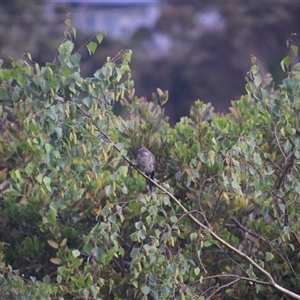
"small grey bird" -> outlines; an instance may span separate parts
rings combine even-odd
[[[154,155],[147,149],[146,148],[142,148],[138,150],[137,163],[138,168],[148,176],[149,178],[154,179],[155,159]],[[147,191],[151,193],[155,191],[155,187],[152,182],[151,183],[148,179],[146,185]]]

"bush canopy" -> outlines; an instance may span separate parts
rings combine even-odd
[[[270,75],[262,76],[252,56],[252,66],[246,78],[246,94],[234,102],[227,115],[214,114],[212,106],[198,101],[191,108],[189,117],[183,117],[172,129],[163,109],[169,93],[158,88],[151,102],[136,96],[130,68],[131,50],[125,50],[107,59],[101,68],[95,71],[93,77],[83,78],[80,74],[80,52],[86,48],[93,56],[104,36],[99,32],[77,51],[74,46],[76,31],[67,17],[63,41],[54,60],[41,66],[27,53],[24,60],[13,61],[10,69],[0,68],[0,206],[0,299],[258,299],[300,299],[300,264],[298,259],[300,246],[300,178],[299,174],[300,154],[300,64],[292,65],[292,57],[299,49],[288,40],[289,54],[280,63],[287,75],[279,87],[275,88]],[[145,194],[145,174],[136,168],[136,150],[142,147],[149,148],[156,158],[155,193]]]

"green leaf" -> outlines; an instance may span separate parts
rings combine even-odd
[[[97,43],[96,43],[92,41],[87,45],[87,48],[89,52],[90,55],[95,53],[95,52],[97,48]]]
[[[289,246],[292,250],[293,251],[295,251],[295,248],[293,244],[288,244]]]
[[[135,222],[135,227],[138,231],[142,226],[142,222],[138,221],[140,222]]]
[[[148,295],[150,291],[150,288],[148,286],[144,285],[141,289],[141,291],[142,291],[144,295]]]
[[[287,153],[291,150],[292,146],[292,145],[288,140],[284,143],[283,147],[286,154]]]
[[[19,75],[17,79],[18,84],[23,88],[26,86],[27,81],[25,76],[23,75]]]
[[[75,40],[76,38],[77,33],[76,28],[72,27],[72,32],[74,36]]]
[[[284,70],[282,71],[286,71],[286,70],[290,65],[292,61],[291,57],[289,56],[285,56],[287,57],[284,57],[282,61],[280,62],[281,68]]]
[[[156,215],[158,211],[158,210],[157,206],[151,206],[148,210],[151,216],[152,215]]]
[[[108,222],[115,223],[116,223],[116,215],[114,214],[115,215],[110,215],[108,219],[110,221]]]
[[[103,34],[102,33],[98,33],[96,36],[96,38],[98,42],[99,45],[102,41],[103,39]]]
[[[60,139],[62,136],[62,129],[58,127],[54,127],[53,129],[55,132],[57,136],[57,139]]]
[[[254,153],[253,157],[254,161],[257,165],[261,165],[262,163],[262,161],[260,155],[258,153]]]
[[[45,176],[43,179],[43,181],[46,186],[47,190],[49,190],[51,193],[51,186],[50,188],[51,180],[49,177]]]
[[[250,278],[255,279],[257,279],[257,277],[253,270],[253,266],[251,264],[249,268],[249,269],[246,270],[246,272]]]
[[[104,78],[109,78],[112,74],[112,68],[110,66],[106,66],[101,69],[101,73],[103,74]]]
[[[173,223],[176,223],[178,220],[177,216],[174,215],[170,217],[170,221]]]
[[[25,172],[28,177],[30,177],[35,167],[33,163],[31,163],[31,162],[27,164],[25,168]]]
[[[39,127],[35,120],[33,119],[34,120],[30,120],[28,125],[28,129],[29,129],[31,133],[36,133],[38,131]]]
[[[58,66],[56,64],[47,62],[45,65],[50,68],[51,68],[51,69],[54,73],[58,68]]]
[[[59,53],[71,54],[72,50],[73,52],[74,47],[74,43],[72,41],[68,40],[67,41],[60,45],[58,49],[59,51]]]
[[[48,275],[43,278],[43,283],[48,284],[50,284],[50,278]]]
[[[72,71],[68,68],[63,68],[61,72],[62,72],[62,75],[66,76],[64,77],[69,77],[72,73]]]
[[[201,270],[200,269],[199,267],[196,267],[194,270],[195,275],[198,276],[199,275]]]
[[[80,251],[77,249],[76,249],[72,251],[72,255],[76,258],[81,255]]]
[[[20,97],[19,92],[18,92],[14,90],[12,93],[11,99],[14,101],[16,101],[20,99]]]
[[[7,96],[7,93],[6,88],[1,87],[0,90],[0,100],[4,100]]]
[[[105,188],[105,192],[107,196],[108,196],[113,193],[113,189],[112,185],[107,185]]]
[[[40,78],[40,86],[43,92],[43,93],[47,94],[48,93],[50,88],[49,84],[44,78]]]
[[[267,174],[263,176],[263,182],[268,185],[270,186],[274,186],[274,180],[272,176]]]
[[[46,115],[50,117],[53,121],[56,121],[57,117],[56,113],[52,111],[54,110],[50,108],[46,110]]]
[[[123,54],[123,58],[126,62],[130,62],[131,61],[132,51],[131,50],[127,50],[129,51],[125,51],[127,52]]]
[[[260,74],[258,74],[254,76],[254,84],[256,87],[260,87],[260,86],[262,82],[262,78]]]
[[[47,241],[50,246],[55,249],[58,249],[59,247],[59,246],[56,242],[52,240],[49,240]]]
[[[56,280],[58,284],[61,284],[62,280],[62,276],[59,274],[58,273]]]
[[[146,234],[145,230],[141,229],[140,230],[139,229],[137,233],[138,235],[141,239],[145,239],[146,238]]]
[[[58,258],[51,258],[50,260],[53,264],[60,265],[62,264],[62,260]]]
[[[168,196],[164,196],[163,198],[163,202],[165,204],[163,205],[170,206],[170,198]],[[173,217],[172,215],[171,219]]]
[[[2,71],[0,66],[0,86],[1,86],[4,80],[3,72]],[[0,63],[1,65],[1,61],[0,59]]]
[[[285,205],[281,203],[277,205],[279,206],[279,207],[282,212],[285,213]]]
[[[295,190],[300,196],[300,184],[297,184],[295,188]]]
[[[181,177],[182,173],[183,172],[179,171],[175,173],[175,177],[177,181],[179,181]]]
[[[298,47],[295,45],[291,45],[291,48],[295,56],[298,56]]]
[[[121,187],[121,190],[123,194],[128,194],[128,192],[127,185],[126,187],[125,185]]]
[[[64,22],[66,25],[70,27],[72,22],[71,23],[71,19],[69,18],[67,18]]]
[[[200,161],[205,164],[207,164],[207,155],[205,153],[201,153],[199,157]]]
[[[274,256],[272,253],[268,252],[266,252],[265,256],[265,260],[268,261],[269,261],[273,260]]]
[[[37,182],[41,184],[42,182],[43,176],[41,173],[37,175],[36,178]],[[54,203],[52,203],[50,204],[54,205]]]
[[[128,129],[132,129],[133,131],[134,127],[134,121],[132,120],[127,120],[125,123],[126,128]]]
[[[253,65],[252,67],[251,65],[251,71],[253,75],[256,75],[259,71],[259,67],[257,65]]]
[[[85,288],[83,291],[84,297],[87,298],[88,298],[89,294],[89,290]]]
[[[241,189],[240,184],[235,180],[233,180],[232,183],[232,188],[235,189]]]
[[[208,164],[209,166],[213,166],[215,163],[215,158],[216,154],[215,151],[211,150],[209,150],[208,155]]]
[[[128,171],[128,167],[126,166],[120,166],[119,169],[119,174],[122,176],[127,176]]]
[[[209,247],[213,244],[211,242],[207,241],[205,241],[204,244],[205,247]]]
[[[147,216],[146,219],[146,223],[149,225],[152,221],[152,217],[151,216]]]
[[[38,75],[34,75],[32,79],[33,79],[33,81],[38,88],[40,85],[41,77]]]
[[[291,231],[291,227],[289,226],[284,226],[283,229],[284,234],[287,236],[289,235]]]
[[[79,63],[81,59],[81,55],[78,53],[76,53],[72,55],[70,59],[73,64],[73,67],[75,67],[79,66]]]
[[[91,288],[91,289],[94,299],[99,299],[100,300],[99,296],[98,298],[97,296],[99,292],[100,288],[97,286],[92,285]]]
[[[190,236],[191,241],[196,240],[198,238],[198,234],[194,232],[195,233],[191,233]]]
[[[257,58],[253,55],[251,55],[251,63],[254,64],[256,62]]]
[[[21,175],[19,170],[16,170],[11,172],[11,177],[15,182],[19,182],[21,179]]]
[[[100,231],[102,229],[107,229],[108,226],[109,225],[103,222],[101,222],[99,226]]]

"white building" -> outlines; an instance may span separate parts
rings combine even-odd
[[[68,0],[72,7],[71,14],[72,23],[74,27],[88,33],[92,34],[101,31],[106,32],[109,37],[118,39],[122,38],[126,38],[136,31],[135,30],[141,27],[150,28],[154,26],[160,12],[157,1],[86,1],[74,1]],[[47,12],[49,13],[53,12],[58,1],[55,2],[49,1],[47,7]]]

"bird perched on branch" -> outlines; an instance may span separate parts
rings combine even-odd
[[[146,148],[142,148],[138,150],[137,163],[138,168],[143,172],[150,178],[153,180],[154,178],[155,158],[153,154],[147,149]],[[147,191],[151,193],[155,191],[155,187],[151,181],[147,179],[146,186]]]

